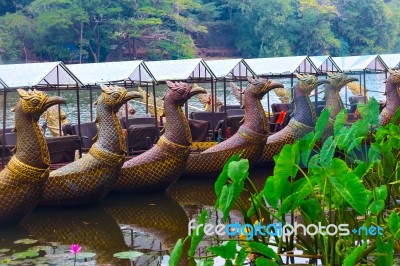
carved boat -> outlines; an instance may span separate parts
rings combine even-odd
[[[46,143],[41,131],[38,126],[38,121],[42,113],[51,106],[56,104],[65,103],[62,98],[54,96],[50,97],[46,93],[39,91],[26,91],[19,89],[20,100],[14,108],[15,116],[15,130],[17,133],[17,139],[16,152],[7,165],[0,173],[0,224],[18,221],[28,214],[38,203],[43,192],[44,186],[49,174],[50,161],[50,157]]]
[[[115,86],[110,88],[102,86],[102,93],[96,103],[97,107],[98,138],[97,142],[93,144],[88,153],[81,158],[73,162],[50,173],[40,204],[48,206],[62,206],[69,205],[90,204],[96,202],[105,196],[110,190],[115,183],[120,173],[120,170],[125,158],[125,144],[121,126],[116,114],[119,108],[129,100],[142,97],[138,92],[129,92],[124,88]]]
[[[400,70],[389,70],[390,74],[386,81],[385,94],[386,92],[386,104],[385,108],[381,111],[379,119],[380,123],[380,125],[385,125],[389,123],[394,116],[400,105]],[[398,124],[400,121],[397,121]]]
[[[309,97],[311,92],[319,85],[330,82],[326,80],[318,80],[316,76],[308,75],[296,75],[300,79],[293,89],[294,97],[294,105],[293,116],[290,120],[287,126],[278,132],[269,136],[262,153],[258,161],[260,163],[273,162],[273,156],[279,153],[285,144],[292,144],[295,140],[300,138],[314,129],[316,118],[316,114],[314,108],[311,103]]]
[[[124,163],[120,176],[113,189],[119,191],[162,191],[174,183],[183,172],[186,167],[186,162],[190,152],[192,139],[188,122],[181,108],[186,101],[192,96],[201,93],[207,92],[199,87],[192,88],[189,84],[178,82],[175,83],[167,81],[168,89],[164,97],[164,110],[166,119],[165,132],[158,141],[156,145],[144,153]]]
[[[346,85],[351,82],[358,81],[358,79],[351,77],[347,77],[347,75],[343,73],[334,73],[328,72],[328,79],[329,83],[324,85],[326,105],[325,109],[330,109],[330,115],[329,122],[323,134],[322,140],[324,140],[333,134],[333,126],[337,115],[343,108],[344,110],[344,105],[342,100],[339,94],[342,88]]]
[[[269,80],[263,79],[253,79],[249,78],[249,84],[244,93],[245,112],[244,123],[232,137],[222,142],[215,146],[204,151],[199,154],[191,154],[189,157],[185,175],[189,176],[198,175],[203,175],[212,176],[218,174],[221,170],[225,162],[234,154],[241,153],[242,158],[248,158],[251,164],[256,162],[262,151],[267,138],[268,129],[267,128],[267,119],[263,108],[260,101],[266,93],[275,88],[284,87],[279,83],[274,83]]]

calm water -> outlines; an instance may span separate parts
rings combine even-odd
[[[385,78],[384,74],[371,74],[366,76],[366,84],[367,90],[373,90],[367,94],[371,97],[375,97],[379,100],[385,100],[383,93],[384,89],[384,83]],[[76,123],[78,118],[76,99],[76,91],[65,91],[65,90],[61,92],[61,96],[67,99],[67,104],[62,106],[62,110],[66,112],[69,123]],[[80,105],[81,113],[80,118],[82,122],[87,122],[95,119],[95,107],[91,108],[89,90],[80,90]],[[14,117],[11,110],[18,100],[18,95],[15,91],[7,94],[6,113],[6,124],[8,128],[13,126]],[[273,91],[263,98],[262,103],[266,111],[272,103],[280,102],[280,101]],[[227,86],[227,105],[238,105],[239,103],[232,93],[228,83]],[[156,97],[162,97],[166,89],[166,85],[158,85],[156,88]],[[189,100],[189,105],[203,109],[203,105],[198,101],[197,97],[192,97],[194,98]],[[223,83],[217,83],[217,95],[223,103]],[[291,80],[286,78],[284,79],[275,79],[273,80],[284,84],[286,89],[291,87]],[[134,106],[138,113],[145,113],[145,106],[139,103],[133,103]],[[342,90],[341,95],[346,104],[346,98],[352,96],[351,91]],[[94,102],[100,94],[100,90],[92,90],[92,98]],[[3,99],[1,96],[0,103],[0,120],[2,120],[3,106]],[[210,84],[199,84],[210,91]],[[52,91],[48,93],[54,95],[57,93]],[[322,99],[323,93],[319,94],[319,98]],[[189,112],[196,111],[193,109],[189,109]],[[243,86],[248,82],[242,82]],[[359,75],[354,76],[360,79]],[[150,86],[149,91],[153,90]],[[361,76],[362,84],[364,82]],[[381,93],[374,92],[376,91]]]
[[[73,256],[68,254],[69,246],[74,243],[83,245],[83,256],[87,254],[86,263],[82,257],[79,265],[168,265],[169,255],[177,240],[188,235],[188,220],[197,219],[202,210],[207,209],[210,218],[208,223],[220,224],[222,215],[213,209],[216,199],[213,186],[214,179],[196,179],[184,178],[173,185],[166,193],[134,195],[111,194],[105,198],[97,205],[77,208],[49,209],[36,209],[19,225],[0,228],[0,264],[14,253],[31,249],[39,250],[40,258],[22,259],[6,265],[73,265]],[[252,171],[252,177],[257,186],[261,189],[266,177],[271,174],[269,169]],[[129,250],[145,253],[132,261],[114,258],[112,254]],[[201,244],[198,252],[199,256],[206,254],[206,246],[223,240],[212,238]],[[236,210],[232,210],[229,220],[242,222],[241,214]],[[38,242],[28,244],[14,243],[22,239],[30,239]],[[180,265],[193,265],[184,257]],[[217,260],[215,265],[220,265]]]

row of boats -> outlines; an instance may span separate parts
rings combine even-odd
[[[129,100],[142,97],[140,93],[116,86],[102,86],[102,93],[96,103],[96,121],[98,125],[98,133],[97,140],[85,156],[65,166],[50,172],[50,158],[45,140],[38,126],[38,121],[42,113],[51,106],[58,104],[65,103],[64,99],[35,90],[17,90],[21,98],[15,107],[15,130],[17,134],[16,152],[7,165],[0,173],[0,223],[18,222],[38,205],[49,206],[64,206],[90,204],[98,201],[111,191],[137,192],[165,190],[182,175],[190,176],[197,175],[211,176],[220,172],[227,159],[233,155],[240,153],[243,158],[247,158],[251,165],[268,163],[272,161],[274,155],[278,154],[284,145],[293,142],[314,129],[316,114],[309,94],[319,86],[324,83],[326,108],[331,108],[331,118],[332,122],[343,107],[339,92],[346,84],[355,80],[342,73],[329,74],[327,80],[319,80],[313,75],[298,75],[298,81],[293,90],[293,100],[294,106],[293,115],[287,126],[277,133],[270,135],[268,131],[268,122],[260,100],[270,91],[277,88],[283,88],[282,84],[266,79],[248,79],[249,83],[243,93],[245,111],[244,122],[232,137],[200,153],[191,153],[192,140],[188,122],[182,110],[184,104],[191,96],[207,92],[200,87],[193,87],[187,83],[167,81],[168,89],[164,97],[164,112],[167,121],[164,133],[151,149],[125,162],[125,144],[122,130],[116,114],[120,107]],[[386,82],[387,103],[380,116],[381,125],[387,124],[394,115],[400,103],[400,71],[392,71]],[[333,127],[331,123],[326,132],[331,132]]]

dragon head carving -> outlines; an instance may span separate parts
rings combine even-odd
[[[132,99],[139,98],[143,98],[142,94],[136,91],[129,91],[129,92],[124,88],[119,86],[115,86],[113,85],[109,86],[101,85],[102,94],[100,98],[99,99],[103,98],[102,99],[102,100],[106,106],[110,107],[115,112],[117,112],[123,104]],[[99,100],[95,102],[98,104]]]
[[[347,75],[343,73],[337,72],[338,73],[328,72],[327,75],[328,75],[328,79],[330,83],[331,86],[326,86],[326,88],[331,89],[332,89],[338,92],[347,84],[351,82],[358,81],[358,79],[353,77],[347,77]]]
[[[389,70],[390,75],[389,76],[386,81],[386,83],[390,83],[394,84],[397,89],[397,91],[400,97],[400,70]]]
[[[308,95],[318,86],[322,84],[326,84],[330,82],[327,80],[318,80],[318,78],[316,76],[307,74],[303,75],[299,74],[296,73],[297,78],[299,79],[298,86],[300,90],[301,91],[305,94]]]
[[[191,97],[200,93],[207,93],[207,91],[203,88],[196,86],[198,87],[193,87],[187,83],[179,82],[175,82],[167,81],[168,89],[163,98],[164,101],[172,102],[176,104],[181,106]]]
[[[250,78],[248,78],[250,88],[249,86],[244,92],[249,91],[258,98],[261,99],[267,93],[272,90],[276,88],[284,88],[283,84],[279,83],[272,82],[271,80],[260,78],[256,79]]]
[[[64,99],[58,96],[50,96],[46,93],[35,89],[26,91],[22,89],[17,89],[18,94],[20,95],[20,100],[18,105],[12,110],[14,111],[21,107],[23,113],[30,115],[34,118],[35,121],[38,121],[42,113],[46,111],[50,107],[57,104],[66,103]]]

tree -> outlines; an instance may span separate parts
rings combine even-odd
[[[32,20],[23,15],[21,12],[18,12],[13,14],[9,13],[1,17],[0,18],[0,54],[2,54],[5,61],[12,62],[18,62],[23,59],[27,63],[29,59],[28,55],[32,49],[31,45],[33,38],[34,34],[33,29],[34,31]]]

